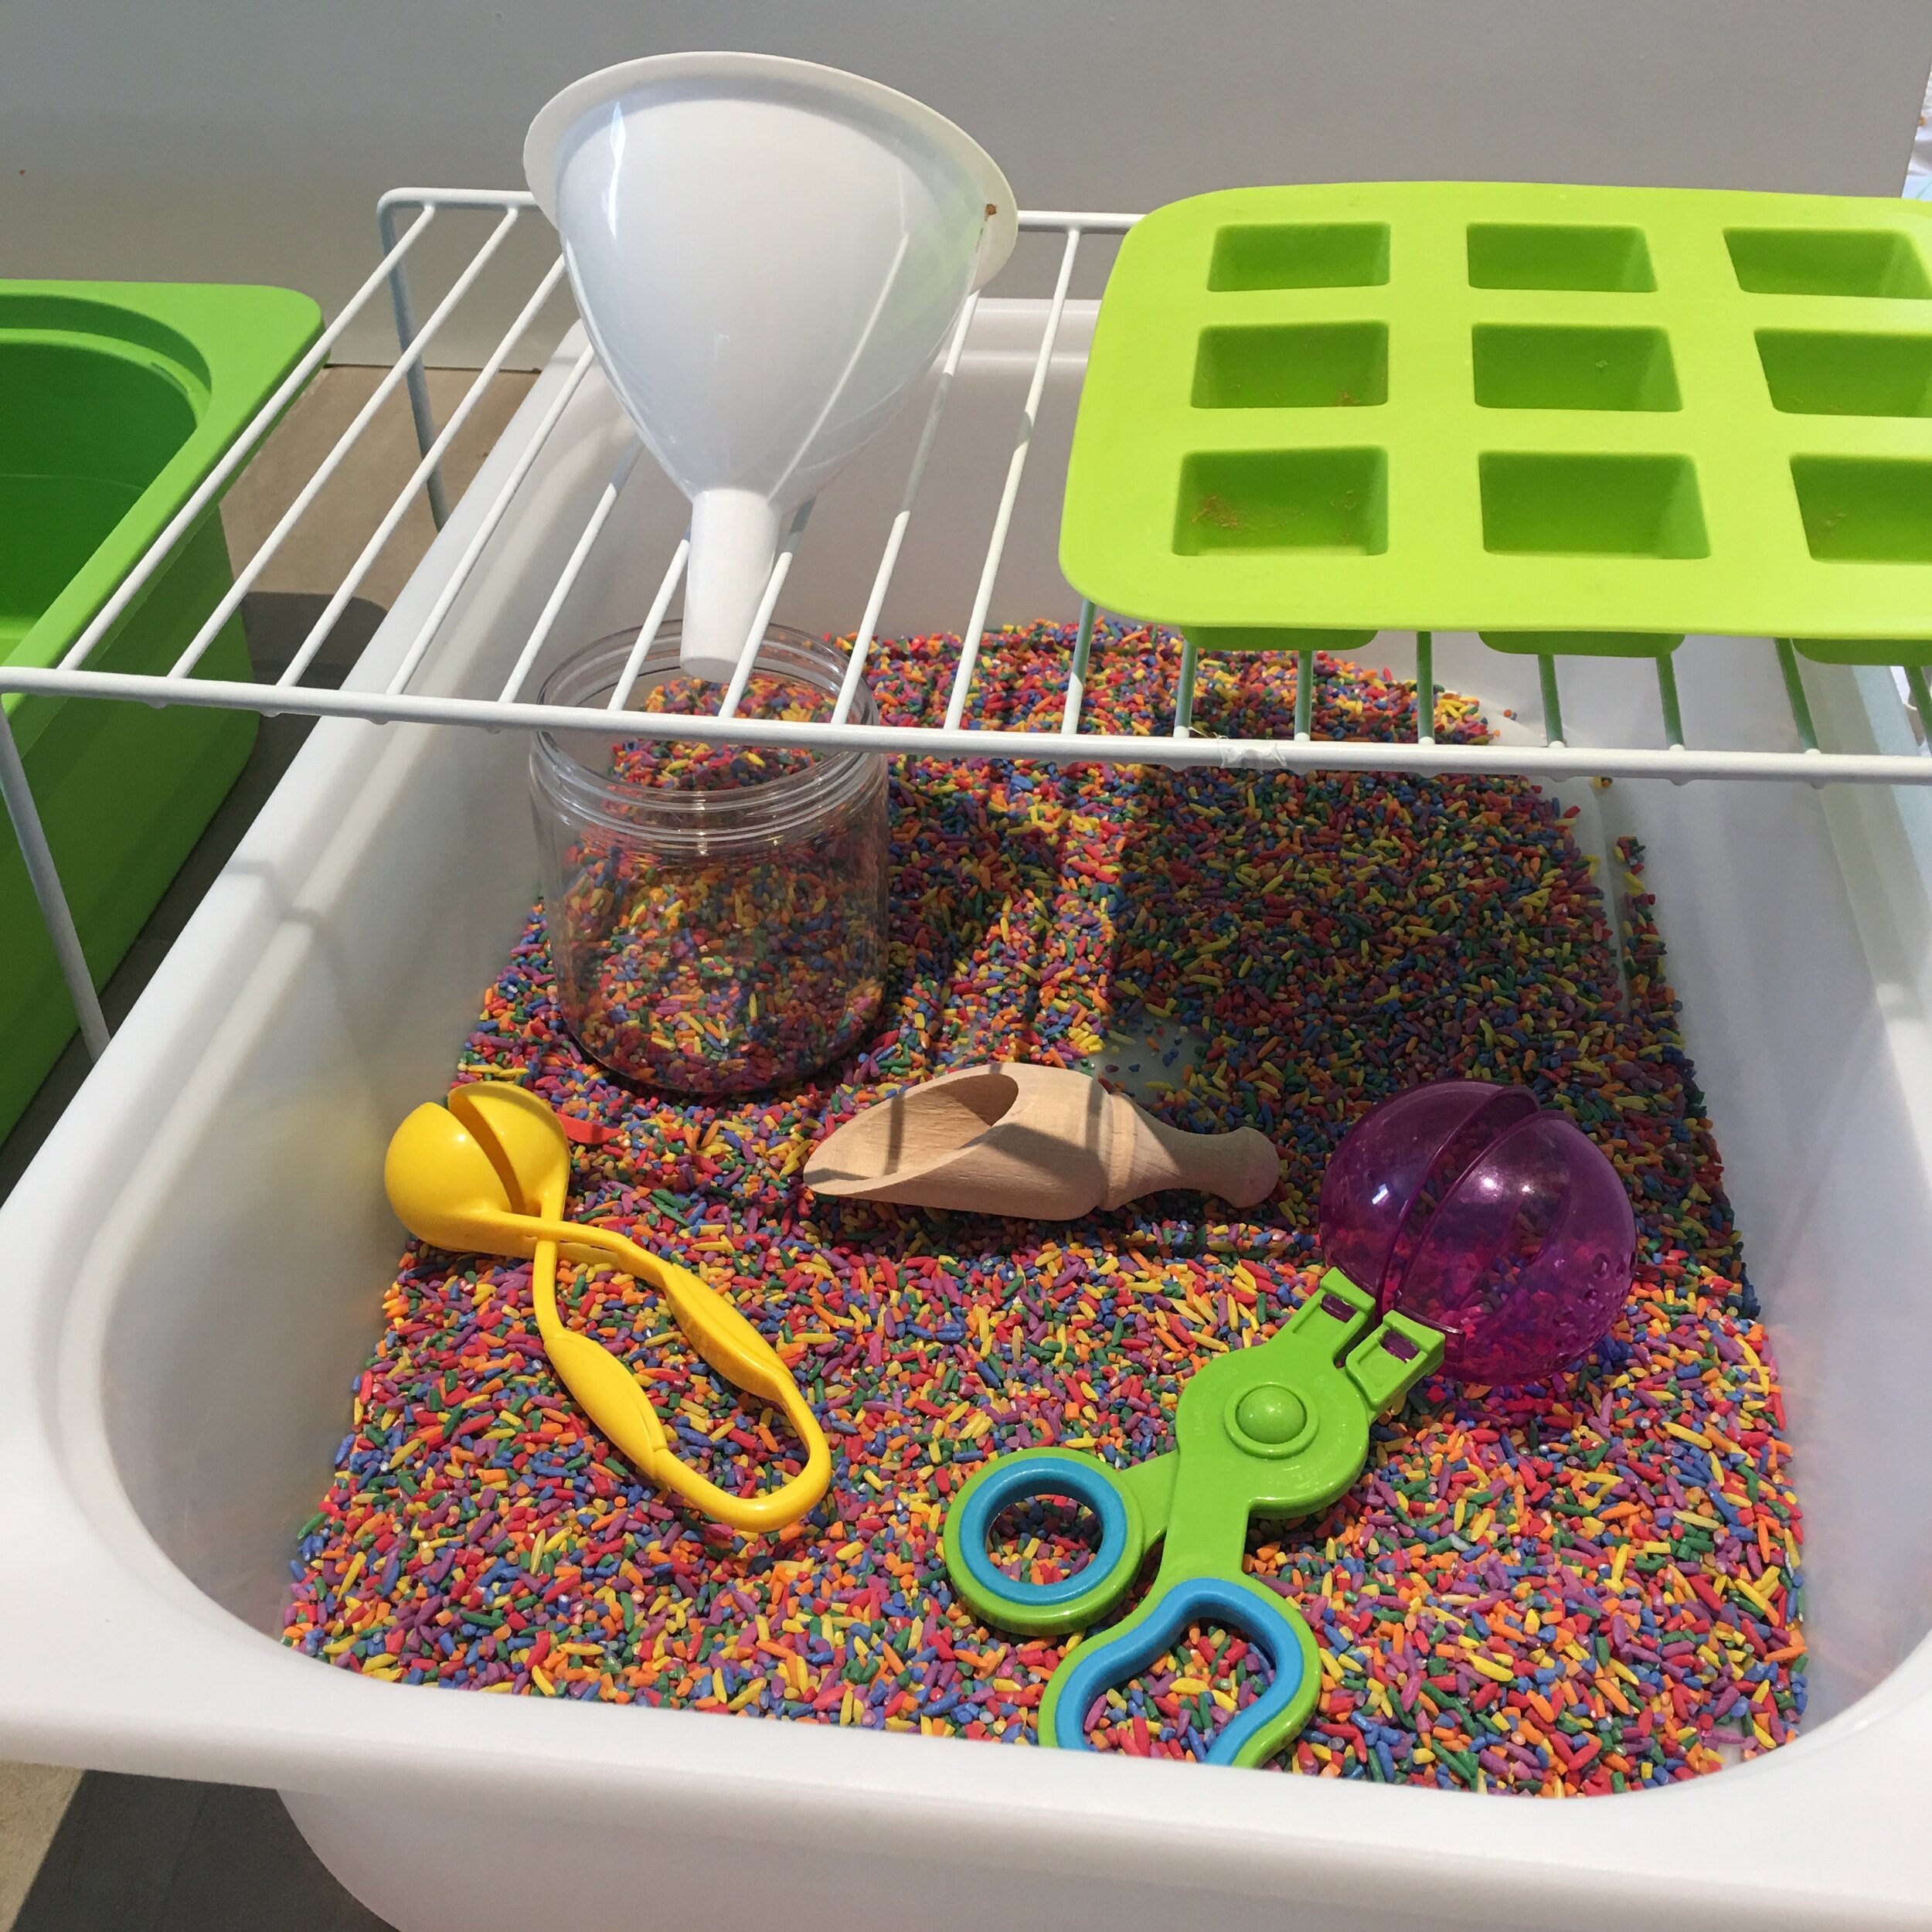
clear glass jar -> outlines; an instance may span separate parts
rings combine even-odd
[[[879,1011],[888,958],[887,761],[879,753],[757,750],[600,733],[535,733],[530,762],[547,927],[560,1009],[584,1050],[617,1072],[666,1090],[706,1096],[737,1093],[797,1081],[842,1055],[861,1037]],[[739,715],[803,719],[830,716],[845,666],[842,649],[776,626],[769,630]],[[631,712],[716,715],[723,688],[680,672],[677,626],[669,624],[653,644],[625,706]],[[634,628],[601,639],[556,669],[542,689],[545,704],[603,707],[615,692],[638,634]],[[855,724],[877,720],[862,684],[850,716]]]

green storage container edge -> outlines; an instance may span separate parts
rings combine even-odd
[[[259,725],[253,713],[83,702],[11,693],[5,702],[97,986],[106,981],[197,842],[249,756]],[[158,326],[105,336],[36,320],[13,333],[108,342],[117,352],[149,355],[182,383],[198,406],[194,429],[12,651],[13,662],[56,663],[317,338],[323,324],[318,304],[296,291],[260,287],[0,281],[0,298],[48,298],[53,304],[95,304]],[[0,926],[16,936],[3,960],[8,1024],[0,1057],[0,1135],[10,1130],[76,1030],[76,1019],[13,839],[0,843]],[[138,640],[135,657],[177,651],[233,581],[217,503],[210,502],[101,642],[102,654]],[[198,671],[209,677],[246,678],[250,672],[239,614],[215,636]],[[155,335],[177,338],[183,355],[155,345]],[[107,794],[124,808],[104,819],[99,804]]]
[[[260,722],[249,712],[36,699],[31,707],[41,729],[24,756],[26,770],[97,988],[105,984],[199,839],[248,757]],[[9,1130],[76,1030],[77,1019],[16,843],[0,819],[0,929],[12,936],[0,959],[0,1135]],[[204,518],[158,573],[149,595],[130,614],[130,623],[164,650],[179,648],[233,580],[219,522]],[[250,672],[246,641],[237,614],[213,638],[204,662],[211,676],[243,678]]]
[[[263,403],[312,345],[325,326],[322,311],[312,298],[298,291],[267,285],[0,281],[0,298],[43,296],[117,308],[160,323],[192,345],[207,373],[208,401],[192,432],[9,656],[9,663],[40,668],[56,665],[138,561],[235,442]],[[22,704],[21,694],[8,694],[4,699],[23,753],[45,727],[49,702]],[[119,622],[123,624],[140,607],[145,590]],[[194,539],[192,529],[176,545],[177,553]],[[218,498],[206,514],[219,516]]]

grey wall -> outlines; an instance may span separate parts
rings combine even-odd
[[[1894,193],[1900,185],[1932,49],[1927,0],[7,0],[0,9],[0,274],[19,275],[252,279],[294,284],[335,304],[373,262],[373,200],[398,182],[519,186],[522,128],[550,92],[587,70],[636,54],[719,45],[792,54],[858,69],[926,99],[965,125],[1002,162],[1024,206],[1141,209],[1196,191],[1249,182],[1423,175],[1545,179]],[[474,335],[450,345],[457,360],[481,349]],[[379,332],[349,345],[379,354]]]

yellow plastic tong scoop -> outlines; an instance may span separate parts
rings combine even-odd
[[[394,1212],[417,1238],[447,1251],[532,1258],[534,1302],[540,1335],[553,1366],[583,1410],[649,1481],[677,1493],[698,1510],[747,1533],[773,1531],[803,1516],[822,1496],[830,1481],[830,1453],[825,1434],[784,1362],[755,1327],[692,1272],[660,1259],[609,1229],[563,1219],[570,1178],[569,1144],[554,1113],[538,1096],[512,1084],[479,1083],[455,1088],[445,1106],[426,1103],[410,1113],[393,1135],[385,1159],[385,1186]],[[643,1389],[625,1366],[593,1338],[564,1327],[556,1305],[556,1272],[560,1252],[573,1260],[606,1264],[658,1288],[692,1345],[726,1380],[780,1408],[808,1450],[804,1470],[779,1489],[750,1499],[731,1495],[680,1461]]]

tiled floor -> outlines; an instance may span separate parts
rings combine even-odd
[[[12,1926],[73,1793],[80,1774],[68,1769],[22,1764],[0,1764],[0,1926]]]
[[[273,1792],[0,1763],[0,1932],[257,1932],[284,1926],[308,1932],[382,1932],[381,1923],[338,1886],[308,1851]],[[258,675],[284,665],[415,465],[418,454],[410,417],[400,393],[386,403],[349,463],[324,492],[243,605],[243,623]],[[223,518],[236,566],[250,557],[376,386],[379,371],[354,367],[328,369],[294,406],[228,495]],[[264,721],[247,767],[102,996],[111,1026],[123,1017],[301,745],[310,721],[285,716]],[[337,681],[363,646],[434,533],[426,504],[414,504],[344,614],[311,679]],[[77,1040],[55,1068],[19,1124],[0,1145],[0,1198],[4,1198],[87,1071],[85,1055]],[[501,376],[453,446],[445,467],[452,500],[468,482],[533,378]],[[438,420],[444,420],[471,379],[464,371],[437,371],[430,378]]]
[[[359,440],[351,457],[296,526],[261,580],[261,589],[330,594],[335,591],[420,458],[411,417],[400,385]],[[238,567],[253,554],[376,387],[383,371],[372,367],[329,368],[298,400],[223,501],[223,516],[232,557]],[[507,372],[498,377],[454,440],[442,468],[451,502],[460,496],[535,379],[531,373]],[[359,588],[359,594],[386,610],[427,547],[434,530],[426,501],[420,495]],[[446,421],[474,378],[471,371],[437,370],[429,372],[432,408],[438,423]]]

